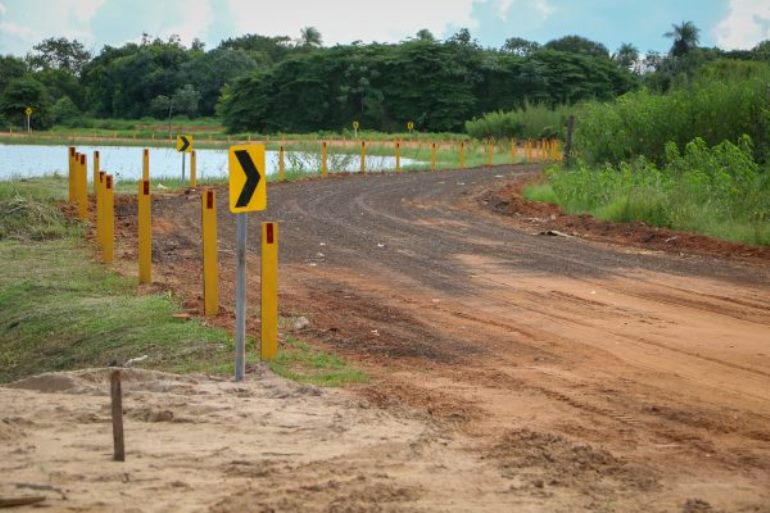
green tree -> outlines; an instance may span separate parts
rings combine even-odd
[[[33,52],[29,54],[28,61],[31,67],[38,70],[49,69],[54,69],[66,71],[76,76],[80,76],[85,66],[91,59],[91,55],[77,39],[70,40],[61,36],[60,38],[49,38],[37,44],[33,48]]]
[[[639,59],[639,51],[633,44],[627,43],[623,43],[612,57],[615,62],[620,66],[627,69],[631,68]]]
[[[519,37],[512,37],[507,39],[501,49],[502,51],[525,57],[530,55],[537,51],[540,47],[539,43]]]
[[[151,101],[150,108],[156,115],[166,117],[168,122],[169,135],[171,135],[171,120],[174,114],[185,114],[189,116],[193,116],[197,113],[201,95],[191,84],[187,84],[176,90],[172,96],[159,95]]]
[[[692,21],[683,21],[680,25],[672,24],[672,30],[664,34],[664,37],[674,40],[670,50],[670,54],[675,57],[681,57],[687,54],[697,47],[699,43],[700,30]]]
[[[199,110],[201,115],[208,116],[215,114],[215,108],[223,87],[234,82],[234,80],[253,71],[257,68],[257,64],[248,52],[240,49],[218,48],[190,60],[181,66],[181,73],[186,83],[194,85],[195,89],[201,94]]]
[[[605,57],[609,58],[610,55],[608,49],[602,44],[577,35],[570,35],[550,41],[543,46],[547,49],[571,53],[580,54],[596,57]]]
[[[0,56],[0,95],[4,91],[11,81],[25,76],[29,72],[26,62],[22,59],[9,55],[7,56]]]
[[[50,113],[51,103],[50,97],[44,85],[31,77],[23,77],[10,82],[0,98],[0,112],[6,120],[18,126],[26,126],[25,108],[31,107],[35,110],[31,120],[31,128],[44,129],[50,128],[52,122]]]
[[[311,48],[318,48],[322,46],[322,37],[320,32],[315,27],[309,26],[301,29],[300,34],[298,41],[298,46],[308,49]]]
[[[67,96],[63,96],[56,101],[51,110],[52,121],[56,124],[71,125],[79,120],[82,114],[81,112],[72,100]]]

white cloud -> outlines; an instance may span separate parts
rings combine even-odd
[[[162,37],[167,37],[173,34],[180,36],[182,42],[189,45],[195,38],[201,38],[211,23],[213,17],[212,8],[209,0],[189,0],[184,3],[184,8],[180,10],[180,19],[174,24],[163,30],[159,35]]]
[[[2,21],[0,24],[0,32],[17,38],[26,41],[34,41],[37,36],[36,32],[30,28],[10,22]]]
[[[448,25],[461,26],[476,26],[471,16],[473,0],[445,0],[441,2],[422,2],[418,0],[390,0],[386,2],[371,0],[329,0],[325,1],[283,0],[262,8],[252,0],[228,0],[237,32],[270,35],[288,35],[296,37],[303,26],[314,26],[321,32],[324,44],[349,43],[356,40],[369,41],[397,41],[413,35],[424,27],[440,37]]]
[[[550,4],[548,0],[534,0],[534,8],[544,17],[549,17],[555,12],[556,8]]]
[[[715,31],[716,42],[719,47],[727,49],[747,49],[751,48],[761,41],[770,38],[770,3],[766,0],[730,0],[730,9],[726,18],[720,22]]]
[[[7,11],[7,9],[5,5],[1,2],[0,3],[0,15],[4,15]]]

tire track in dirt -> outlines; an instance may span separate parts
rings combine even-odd
[[[516,448],[530,439],[553,450],[553,457],[573,461],[563,440],[598,445],[612,454],[596,456],[615,473],[617,458],[648,470],[661,485],[644,490],[644,505],[664,512],[693,495],[730,510],[769,503],[770,462],[770,388],[768,336],[770,329],[770,265],[734,263],[704,256],[652,253],[573,238],[539,237],[513,228],[506,218],[470,207],[479,191],[498,189],[533,168],[498,167],[493,169],[342,177],[271,186],[269,210],[251,221],[249,247],[255,253],[258,247],[258,219],[281,222],[281,313],[309,315],[312,323],[306,335],[360,362],[376,379],[360,393],[381,404],[401,403],[424,408],[447,420],[455,410],[476,447],[499,447],[514,440]],[[197,271],[197,201],[169,196],[156,202],[157,215],[177,227],[164,232],[157,244],[174,249],[159,255],[157,264],[173,276],[175,287],[193,306],[199,299],[196,285],[185,284]],[[545,507],[556,497],[569,498],[593,482],[587,474],[581,482],[526,487],[517,481],[522,475],[510,477],[515,490]],[[232,274],[233,217],[226,211],[226,194],[219,193],[223,278]],[[620,502],[619,511],[633,511],[643,492],[628,490],[622,479],[600,495]],[[229,310],[230,285],[224,283],[221,297]],[[740,497],[725,490],[724,482],[744,490]],[[535,458],[534,465],[547,474],[549,468]],[[504,475],[511,469],[510,461],[500,463]],[[250,288],[257,288],[258,276],[250,276]],[[258,256],[254,253],[250,269],[257,269]],[[522,436],[524,427],[536,434]],[[217,321],[227,326],[227,316]]]

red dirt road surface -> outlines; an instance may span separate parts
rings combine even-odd
[[[597,242],[580,237],[540,236],[519,227],[522,223],[484,206],[489,193],[510,186],[533,168],[500,167],[453,171],[338,177],[270,186],[268,212],[250,217],[250,330],[258,329],[259,220],[280,222],[280,308],[282,317],[306,316],[311,323],[300,336],[346,356],[373,376],[372,382],[351,391],[377,407],[426,415],[435,429],[406,459],[392,460],[382,453],[380,471],[408,493],[358,503],[356,511],[680,512],[770,512],[770,262],[760,256],[748,261]],[[156,277],[183,297],[190,309],[200,306],[199,196],[194,194],[157,197],[154,204]],[[234,218],[228,213],[225,190],[218,193],[224,313],[214,322],[232,325]],[[234,502],[220,504],[220,511],[247,511],[238,506],[267,504],[257,485]],[[128,233],[134,229],[133,208],[127,205],[119,215]],[[122,253],[133,273],[133,241],[123,240]],[[308,497],[306,511],[326,510]]]

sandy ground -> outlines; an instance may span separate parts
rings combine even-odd
[[[212,401],[220,410],[199,415],[205,422],[133,422],[132,431],[174,430],[177,449],[157,452],[158,444],[137,445],[148,455],[129,460],[138,476],[127,483],[98,480],[110,468],[107,424],[68,422],[69,429],[100,431],[101,445],[90,454],[80,449],[83,489],[102,490],[103,497],[148,497],[129,505],[142,511],[178,507],[190,498],[203,511],[459,511],[580,512],[770,513],[770,263],[762,253],[714,253],[684,245],[673,253],[648,245],[605,244],[583,237],[540,237],[516,220],[485,207],[490,192],[510,187],[528,169],[500,167],[395,176],[354,176],[272,186],[269,210],[250,224],[251,269],[258,269],[258,219],[278,220],[281,227],[281,311],[284,316],[306,315],[311,322],[303,337],[347,356],[374,376],[370,385],[315,395],[260,372],[242,386],[258,399],[244,404],[230,383],[203,381],[178,388],[207,389],[211,394],[141,391],[142,397],[181,418],[194,417],[183,404]],[[199,258],[197,194],[158,197],[154,206],[154,257],[158,285],[178,293],[192,312],[200,308]],[[48,449],[2,457],[2,464],[31,474],[11,481],[53,484],[52,467],[68,464],[46,440],[67,432],[59,427],[35,427],[36,417],[28,405],[56,413],[56,408],[94,409],[100,417],[106,416],[105,396],[2,389],[2,417],[18,418],[9,430],[18,450],[22,433]],[[225,210],[226,194],[219,194],[223,313],[214,322],[227,327],[232,324],[233,219]],[[133,206],[124,203],[119,210],[122,234],[119,268],[134,273]],[[259,440],[271,445],[296,444],[298,454],[266,457],[279,463],[262,469]],[[68,500],[87,510],[100,507],[93,492],[68,493]],[[311,425],[311,432],[282,431],[281,406],[296,426]],[[245,476],[224,470],[234,460],[248,462]],[[296,391],[287,399],[271,396],[269,385]],[[173,487],[199,472],[210,482]],[[243,414],[253,421],[235,429],[229,420]],[[333,435],[334,414],[350,432]],[[273,405],[273,418],[259,414],[262,400]],[[258,328],[258,314],[253,308],[248,329]],[[257,272],[250,274],[250,290],[259,290]],[[236,442],[254,438],[253,452]],[[143,472],[155,472],[156,479],[140,481]],[[83,443],[83,435],[72,435],[73,444]],[[293,412],[317,411],[308,418]],[[6,403],[17,409],[7,416]]]

